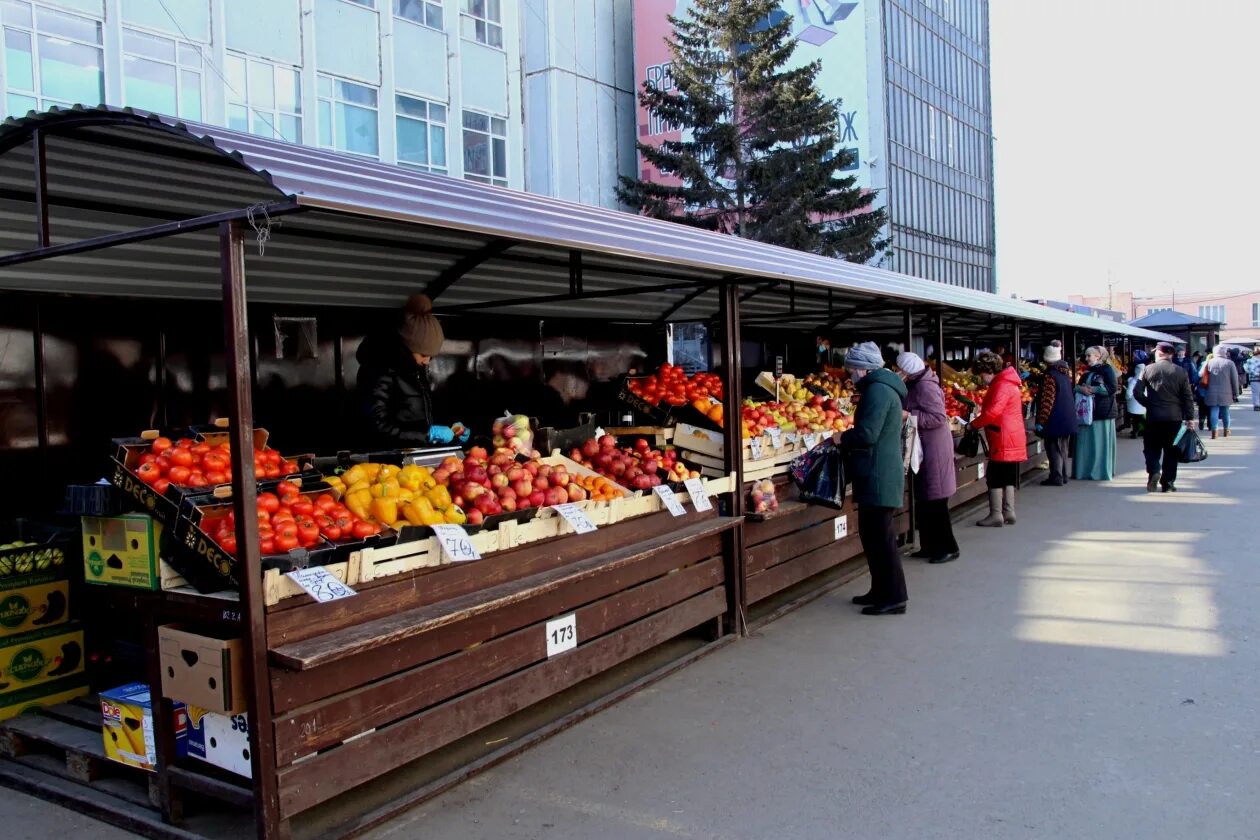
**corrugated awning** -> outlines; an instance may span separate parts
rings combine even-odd
[[[775,281],[777,285],[749,298],[745,314],[767,325],[820,326],[837,310],[879,301],[893,311],[908,305],[952,312],[977,323],[1002,319],[1153,340],[1171,339],[1161,333],[631,214],[478,184],[357,157],[135,111],[102,108],[58,110],[7,121],[0,129],[0,248],[11,255],[32,250],[35,243],[33,136],[38,129],[45,145],[51,245],[68,243],[168,222],[287,201],[297,210],[273,221],[263,257],[252,248],[246,267],[250,298],[256,301],[391,307],[406,293],[459,276],[438,298],[438,308],[643,321],[707,318],[716,310],[716,292],[699,288],[736,279],[752,288]],[[0,289],[216,299],[219,295],[217,238],[208,230],[0,268]],[[581,295],[569,296],[577,267]],[[867,319],[887,320],[887,313],[866,312]]]

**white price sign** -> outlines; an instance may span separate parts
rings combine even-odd
[[[986,475],[986,471],[987,463],[982,461],[978,466],[978,479],[984,479]]]
[[[574,503],[570,502],[553,506],[556,511],[571,525],[577,534],[583,534],[595,531],[596,527],[583,510]]]
[[[777,449],[782,446],[782,432],[780,428],[776,427],[773,427],[767,430],[770,437],[772,447]]]
[[[784,442],[789,445],[792,445],[796,443],[800,440],[799,434],[795,432],[789,432],[784,435]]]
[[[819,436],[815,433],[811,433],[804,436],[804,444],[807,449],[811,449],[818,445],[819,441]]]
[[[563,652],[573,649],[577,646],[576,621],[576,614],[571,614],[549,621],[545,625],[547,656],[549,658]]]
[[[834,519],[834,540],[839,540],[848,536],[847,516],[839,516]]]
[[[673,516],[683,516],[686,512],[683,506],[671,488],[665,485],[659,485],[653,488],[653,492],[659,497],[661,501]]]
[[[700,512],[711,510],[712,506],[701,479],[697,478],[693,478],[685,480],[684,485],[696,510]]]
[[[351,587],[340,581],[323,566],[316,566],[287,572],[287,576],[295,582],[317,602],[324,603],[351,597],[357,594]]]
[[[758,436],[750,438],[749,443],[751,458],[753,460],[759,460],[763,458],[764,452],[761,437]]]
[[[471,542],[471,538],[461,526],[453,524],[432,525],[436,537],[441,545],[442,549],[453,562],[459,562],[482,559],[480,555]]]

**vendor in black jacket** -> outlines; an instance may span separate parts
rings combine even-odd
[[[415,294],[408,298],[401,311],[398,328],[366,337],[355,355],[360,365],[357,387],[362,423],[367,431],[367,446],[380,449],[417,447],[466,440],[469,432],[458,422],[452,427],[435,424],[432,392],[428,376],[428,365],[443,347],[444,335],[440,322],[433,314],[431,298],[423,294]]]

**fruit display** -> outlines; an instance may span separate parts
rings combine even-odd
[[[14,541],[0,545],[0,578],[15,575],[47,571],[59,568],[65,563],[65,552],[60,548],[45,544],[14,540]]]
[[[230,445],[226,443],[214,444],[183,438],[173,441],[167,437],[157,437],[140,456],[136,472],[141,481],[153,487],[157,493],[164,494],[169,486],[184,488],[206,488],[231,482],[233,477]],[[255,451],[253,475],[258,479],[277,479],[298,473],[301,467],[294,461],[284,459],[277,450],[263,447]]]
[[[766,513],[777,511],[779,507],[778,499],[776,494],[774,482],[768,478],[753,483],[750,495],[753,513]]]
[[[330,493],[303,493],[297,485],[289,482],[281,482],[274,492],[259,492],[256,503],[260,535],[260,550],[263,555],[283,554],[295,548],[315,548],[324,542],[337,543],[358,540],[380,533],[381,526],[355,514]],[[235,513],[230,511],[225,514],[202,522],[200,527],[228,555],[236,558],[238,549],[235,528]]]
[[[632,377],[627,382],[628,389],[649,404],[655,406],[663,403],[673,407],[677,407],[698,402],[707,405],[710,397],[720,403],[724,398],[721,378],[716,374],[709,372],[698,372],[689,377],[682,368],[668,363],[662,363],[656,373],[643,377]]]
[[[803,384],[821,390],[834,399],[851,398],[855,390],[852,381],[842,371],[840,376],[834,376],[828,373],[812,373],[805,377]]]
[[[837,400],[813,395],[807,401],[763,402],[745,398],[741,408],[742,437],[746,439],[764,434],[771,428],[778,428],[788,432],[823,433],[846,430],[852,423],[852,417]]]
[[[519,454],[528,454],[532,451],[533,437],[529,416],[521,414],[506,413],[501,417],[496,419],[492,425],[492,444],[496,450],[505,448]]]
[[[650,443],[644,438],[637,438],[630,447],[618,446],[616,438],[611,435],[604,435],[597,439],[592,438],[583,442],[582,447],[570,450],[569,457],[574,461],[625,487],[636,490],[648,490],[666,481],[684,481],[690,478],[700,478],[699,472],[690,469],[678,459],[676,450],[669,448],[662,450],[653,449]]]
[[[397,466],[385,464],[366,463],[354,466],[341,475],[326,479],[352,513],[363,520],[391,527],[406,525],[465,524],[466,518],[462,509],[455,504],[447,487],[438,484],[431,469],[418,465]]]

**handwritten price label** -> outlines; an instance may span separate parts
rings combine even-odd
[[[685,509],[671,488],[665,485],[659,485],[653,488],[653,492],[659,497],[662,502],[672,515],[676,517],[685,515]]]
[[[571,525],[577,534],[583,534],[595,531],[596,527],[583,510],[571,502],[553,506],[556,511]]]
[[[796,444],[800,439],[800,435],[795,432],[789,432],[784,435],[784,442],[789,445]]]
[[[473,545],[469,536],[461,526],[453,524],[432,525],[436,537],[441,545],[442,549],[453,562],[461,562],[481,559],[480,555]]]
[[[764,455],[764,451],[761,438],[759,437],[752,437],[749,441],[751,460],[758,460],[762,459]]]
[[[782,432],[780,428],[775,427],[767,430],[770,437],[772,447],[776,449],[780,448],[782,445]]]
[[[700,512],[711,510],[712,506],[701,479],[697,478],[693,478],[685,480],[684,485],[693,504],[696,510]]]
[[[357,594],[351,587],[340,581],[323,566],[317,566],[291,571],[286,574],[315,600],[321,603],[326,603],[354,596]]]

